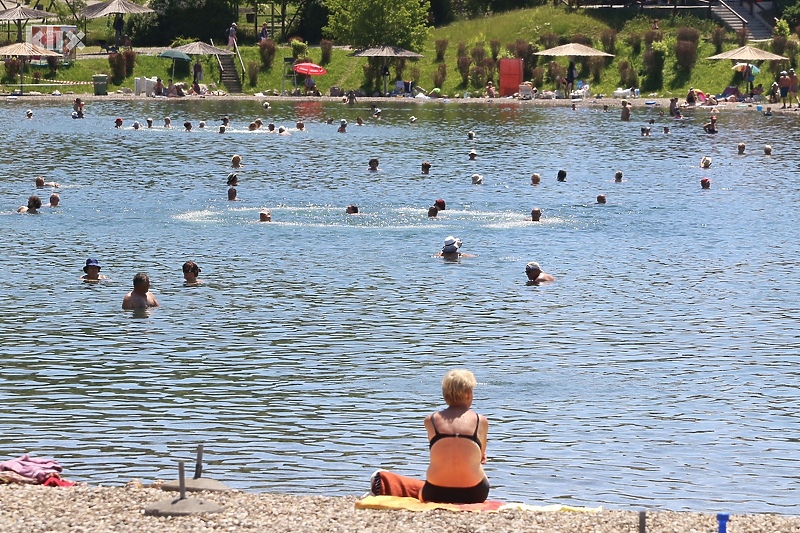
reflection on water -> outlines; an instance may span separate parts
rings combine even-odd
[[[69,478],[118,485],[133,477],[174,479],[177,458],[192,459],[197,443],[205,443],[206,474],[242,489],[360,495],[375,467],[423,476],[428,457],[422,418],[442,404],[439,381],[449,367],[469,367],[479,379],[475,408],[490,417],[488,472],[496,499],[630,507],[799,513],[796,407],[799,401],[797,281],[799,181],[793,158],[795,119],[720,110],[720,133],[712,139],[699,132],[706,117],[699,111],[664,134],[641,138],[639,128],[650,117],[665,123],[657,109],[636,109],[631,124],[593,109],[538,109],[500,101],[488,106],[395,101],[382,106],[384,119],[353,125],[369,109],[309,101],[277,103],[267,112],[256,102],[210,100],[171,102],[94,102],[81,122],[69,119],[70,105],[24,103],[35,110],[34,121],[21,120],[20,103],[1,107],[7,155],[0,164],[3,213],[0,217],[0,347],[4,363],[0,383],[0,453],[7,457],[27,452],[59,458]],[[61,183],[62,208],[36,217],[11,213],[31,195],[36,174]],[[141,317],[119,309],[138,271],[148,272],[161,307]],[[210,131],[113,129],[113,119],[161,121],[168,113],[174,123],[208,121]],[[258,115],[280,126],[304,120],[309,131],[287,137],[241,131]],[[470,257],[452,264],[435,257],[447,234],[461,238]],[[232,154],[242,154],[238,202],[227,202],[225,182]],[[527,286],[523,266],[534,259],[557,278],[551,285]],[[78,280],[86,257],[98,257],[109,280],[89,285]],[[180,266],[189,259],[202,266],[204,284],[185,287]],[[445,198],[448,207],[434,220],[425,215],[435,198]],[[216,135],[217,117],[230,115],[234,132]],[[542,223],[524,222],[534,205],[542,208]],[[353,124],[346,135],[334,132],[340,117]],[[271,209],[273,223],[256,223],[263,207]],[[380,158],[380,173],[366,172],[370,157]],[[422,160],[433,162],[430,176],[418,174]],[[703,154],[714,158],[710,170],[697,167]],[[713,179],[712,191],[699,191],[703,175]],[[760,148],[768,140],[776,155],[765,158]],[[739,141],[748,143],[747,156],[734,155]],[[343,213],[349,203],[359,205],[358,217]],[[567,183],[555,182],[560,168],[569,170]],[[543,174],[539,187],[529,185],[532,172]],[[471,185],[471,174],[483,174],[483,185]],[[612,182],[619,168],[627,181]],[[594,204],[601,192],[609,204]]]

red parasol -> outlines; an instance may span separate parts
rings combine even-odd
[[[313,76],[322,75],[327,74],[327,70],[320,66],[313,63],[300,63],[293,66],[295,72],[301,74]]]

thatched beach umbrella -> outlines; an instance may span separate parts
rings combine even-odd
[[[709,57],[706,59],[713,60],[722,60],[727,59],[746,62],[760,60],[787,60],[789,58],[750,46],[742,46],[742,47],[726,52]]]
[[[388,58],[395,58],[399,57],[408,58],[421,58],[425,56],[396,46],[382,45],[361,50],[351,54],[354,57],[380,57],[384,58],[383,65],[383,71],[386,71],[387,62]],[[384,95],[387,95],[387,76],[384,76]]]
[[[128,0],[111,0],[86,7],[79,12],[81,16],[88,19],[94,19],[116,14],[141,14],[154,13],[155,11],[147,7],[136,4]]]
[[[17,42],[22,42],[22,22],[25,21],[35,19],[45,19],[58,17],[59,15],[36,9],[32,9],[21,5],[16,6],[16,7],[0,11],[0,20],[5,21],[15,21],[18,27]]]
[[[538,52],[534,55],[557,57],[563,57],[567,56],[578,57],[613,57],[613,54],[610,54],[579,43],[571,43],[559,46]]]
[[[198,41],[191,43],[174,48],[174,49],[189,55],[220,55],[224,56],[229,55],[234,55],[233,52],[223,49]]]
[[[20,71],[20,92],[23,93],[23,78],[24,62],[26,58],[37,57],[62,57],[61,54],[42,48],[30,43],[16,43],[9,45],[0,48],[0,57],[16,57],[22,59],[22,67]]]

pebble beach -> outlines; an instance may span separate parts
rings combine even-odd
[[[494,512],[456,512],[440,510],[424,512],[355,509],[356,497],[299,496],[267,493],[224,492],[204,493],[187,493],[187,497],[214,502],[225,508],[219,513],[172,517],[146,516],[143,511],[147,505],[179,496],[156,488],[79,486],[60,488],[26,485],[0,485],[0,531],[7,533],[48,533],[52,532],[89,533],[112,532],[163,533],[225,531],[338,532],[404,532],[408,533],[439,532],[562,532],[623,533],[639,531],[639,510],[604,510],[590,513],[556,512],[541,513],[517,510]],[[663,533],[718,532],[719,526],[715,513],[657,511],[646,514],[646,531]],[[743,515],[731,514],[727,527],[728,533],[800,533],[800,517],[765,514]]]

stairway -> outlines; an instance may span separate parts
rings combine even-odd
[[[771,38],[772,34],[772,27],[768,24],[757,14],[751,15],[749,5],[742,5],[735,0],[733,0],[727,4],[730,8],[747,21],[748,35],[748,39],[753,40],[766,40]],[[723,23],[729,30],[736,31],[742,27],[742,23],[740,19],[734,15],[724,6],[715,2],[712,7],[712,11],[715,18]]]
[[[222,65],[221,82],[225,87],[228,93],[242,93],[242,83],[237,68],[237,56],[233,55],[220,55],[219,59]]]

